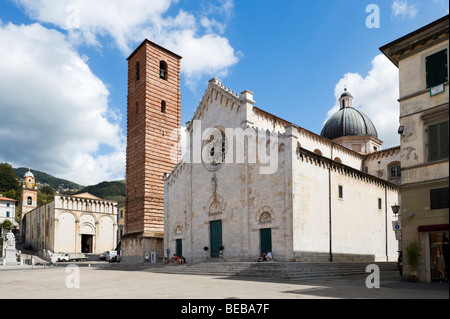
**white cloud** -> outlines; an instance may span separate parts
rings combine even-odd
[[[0,103],[1,110],[0,123],[0,135],[2,139],[2,150],[0,154],[0,161],[10,162],[13,166],[28,166],[83,184],[92,184],[107,180],[124,178],[125,148],[125,141],[120,130],[115,111],[108,108],[108,91],[103,82],[92,73],[85,61],[87,57],[80,57],[60,31],[47,29],[39,24],[17,26],[11,23],[6,25],[0,25]],[[103,144],[109,151],[100,155],[99,149]]]
[[[171,3],[171,0],[152,0],[150,4],[148,0],[134,0],[132,1],[122,0],[15,0],[25,8],[30,17],[40,22],[53,24],[65,30],[81,34],[85,40],[92,44],[98,43],[96,36],[108,34],[112,36],[115,40],[120,49],[126,52],[129,51],[128,42],[129,38],[129,34],[139,26],[146,23],[157,23],[163,13],[167,10]]]
[[[418,11],[418,5],[416,4],[408,4],[408,0],[394,0],[391,8],[392,10],[392,14],[395,16],[399,16],[413,18],[417,15]]]
[[[345,86],[354,98],[353,103],[353,107],[365,113],[373,122],[378,132],[378,136],[383,142],[383,148],[387,148],[396,146],[400,144],[399,137],[397,131],[399,124],[399,105],[398,101],[399,95],[398,69],[381,53],[372,60],[372,68],[366,77],[364,77],[357,73],[348,73],[335,85],[335,96],[337,101],[344,91]],[[328,113],[328,118],[340,108],[338,100],[335,105]]]
[[[73,43],[93,45],[101,47],[100,37],[111,36],[125,56],[131,53],[135,46],[147,38],[183,56],[182,71],[184,78],[189,85],[195,85],[199,78],[206,75],[217,75],[222,76],[228,73],[228,68],[237,63],[239,59],[228,39],[222,36],[227,24],[217,19],[228,20],[232,13],[234,6],[233,0],[218,0],[218,5],[208,2],[208,6],[195,15],[181,10],[174,16],[166,16],[166,12],[174,1],[168,0],[129,0],[15,0],[25,8],[30,17],[42,23],[50,23],[67,31]]]
[[[228,68],[239,61],[233,48],[230,45],[228,39],[214,34],[207,34],[200,37],[196,36],[193,30],[180,30],[172,33],[170,37],[167,37],[162,41],[164,46],[169,47],[175,52],[181,52],[183,57],[182,72],[185,76],[186,83],[190,86],[194,86],[201,77],[206,74],[214,76],[225,77],[228,73]]]

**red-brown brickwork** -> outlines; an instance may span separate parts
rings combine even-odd
[[[181,149],[179,145],[181,129],[180,64],[181,57],[149,41],[145,40],[128,59],[127,146],[126,179],[126,207],[125,230],[126,235],[138,235],[154,237],[163,237],[164,231],[164,182],[163,177],[165,173],[170,173],[181,158]],[[164,61],[167,66],[165,80],[160,77],[160,61]],[[173,158],[173,148],[176,147],[175,158]]]

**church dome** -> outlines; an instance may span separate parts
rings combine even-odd
[[[347,91],[347,90],[346,88],[344,93],[342,93],[341,98],[344,97],[348,97],[346,96],[351,97],[352,97],[351,93]]]
[[[321,136],[331,140],[345,136],[360,136],[369,135],[379,138],[375,127],[371,120],[362,112],[357,110],[350,106],[345,106],[350,104],[342,103],[341,109],[330,117],[322,129]],[[341,100],[351,98],[350,93],[346,91],[341,95]]]
[[[362,112],[355,109],[351,107],[344,107],[337,112],[332,115],[325,124],[320,135],[330,140],[340,137],[344,136],[365,135],[370,135],[374,136],[378,138],[378,134],[376,129],[371,120]]]

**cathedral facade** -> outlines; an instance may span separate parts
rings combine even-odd
[[[367,116],[353,108],[351,94],[345,91],[340,99],[341,109],[331,117],[319,135],[256,107],[252,92],[246,90],[238,94],[223,85],[220,79],[212,78],[191,121],[187,123],[188,146],[186,154],[170,174],[165,175],[164,206],[164,246],[166,255],[181,254],[190,262],[200,262],[217,258],[229,261],[256,261],[261,254],[271,250],[276,261],[393,261],[397,259],[398,243],[391,225],[394,218],[391,207],[399,202],[399,148],[381,150],[382,141],[378,139],[376,128]]]

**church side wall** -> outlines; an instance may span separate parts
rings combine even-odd
[[[295,261],[328,261],[329,243],[329,223],[328,214],[329,210],[328,191],[328,170],[306,161],[309,159],[297,159],[293,166],[294,193],[293,234],[293,250]]]
[[[25,243],[32,245],[34,250],[42,250],[44,249],[54,251],[55,244],[54,231],[53,233],[54,227],[53,215],[54,207],[54,201],[34,209],[25,215],[26,221],[25,239]]]
[[[392,229],[393,214],[390,207],[398,202],[398,189],[389,184],[375,180],[335,165],[330,165],[329,161],[320,160],[320,158],[303,154],[295,165],[294,175],[296,182],[294,186],[294,252],[296,261],[392,261],[397,259],[398,242]],[[331,195],[331,207],[329,199]],[[341,197],[339,190],[341,186]]]
[[[181,168],[181,163],[174,171],[170,177],[165,182],[164,210],[165,208],[164,223],[165,234],[164,239],[164,248],[165,256],[170,258],[176,251],[176,240],[181,240],[183,244],[183,255],[191,261],[192,256],[191,247],[191,216],[192,214],[190,210],[190,173],[189,175],[190,166],[185,164]]]

